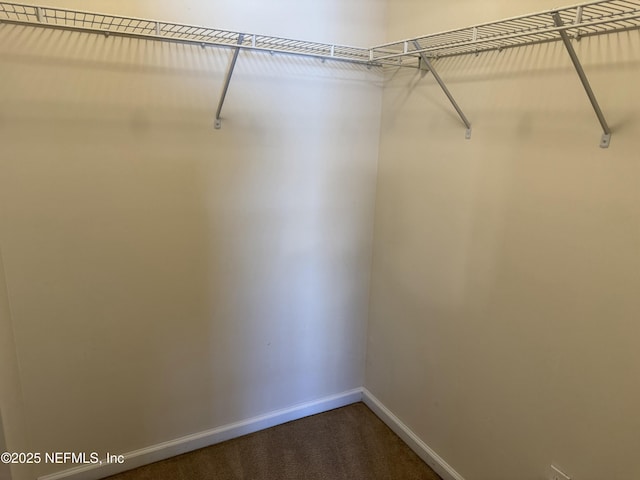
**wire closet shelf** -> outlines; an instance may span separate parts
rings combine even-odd
[[[565,31],[574,38],[640,28],[640,0],[600,0],[458,29],[408,39],[367,48],[315,42],[231,31],[199,26],[68,9],[39,6],[10,2],[0,2],[0,21],[113,35],[119,35],[221,47],[236,48],[315,57],[361,64],[417,66],[421,54],[434,58],[496,50],[545,42],[561,40],[560,32]],[[553,19],[556,13],[561,18],[561,26]]]
[[[112,35],[195,44],[206,46],[247,49],[294,55],[310,56],[357,63],[371,64],[369,49],[356,47],[299,40],[255,34],[250,34],[194,25],[190,25],[125,16],[25,4],[10,2],[0,2],[0,22],[4,22]]]
[[[407,58],[416,59],[416,54],[424,54],[430,58],[435,58],[477,53],[560,40],[562,32],[578,40],[583,37],[616,32],[640,28],[640,0],[599,0],[501,20],[380,45],[372,48],[371,60],[386,63]]]
[[[320,58],[373,66],[389,65],[422,68],[430,71],[458,114],[465,127],[465,138],[471,139],[472,125],[431,63],[434,58],[476,53],[561,40],[564,44],[603,130],[600,144],[601,148],[609,148],[612,133],[573,46],[571,40],[594,35],[617,32],[640,28],[640,0],[597,0],[580,4],[439,33],[427,35],[367,48],[322,43],[222,30],[213,28],[115,15],[0,1],[0,22],[23,24],[35,26],[141,38],[231,48],[233,52],[216,112],[214,128],[221,129],[222,109],[240,50],[252,50]]]

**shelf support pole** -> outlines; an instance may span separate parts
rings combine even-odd
[[[240,50],[238,46],[234,50],[228,69],[218,106],[216,113],[215,122],[215,129],[220,129],[222,124],[221,119],[221,114],[224,103],[235,67]],[[244,35],[239,33],[237,44],[241,45],[244,39]]]
[[[441,78],[424,52],[419,52],[422,61],[427,68],[432,74],[439,85],[449,100],[460,117],[466,128],[465,138],[470,140],[472,131],[471,124],[465,115]],[[418,41],[413,41],[414,45],[417,50],[421,48]]]
[[[588,80],[580,61],[567,33],[566,30],[559,30],[560,35],[585,90],[603,130],[603,134],[601,138],[600,148],[609,148],[611,137],[611,131]],[[557,27],[562,27],[564,24],[558,11],[552,14],[554,22]]]

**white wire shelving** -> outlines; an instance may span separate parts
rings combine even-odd
[[[377,65],[418,65],[420,53],[425,53],[428,58],[434,58],[474,53],[560,40],[560,32],[565,31],[573,38],[602,34],[631,29],[640,28],[640,0],[600,0],[546,11],[408,39],[367,48],[309,41],[230,31],[207,27],[100,13],[0,1],[0,21],[37,26],[144,38],[222,47],[258,50],[276,53],[317,57],[334,60]],[[562,26],[556,24],[552,16],[557,13],[561,16]]]
[[[329,44],[224,30],[214,28],[100,13],[32,5],[0,1],[0,21],[35,26],[141,38],[194,44],[205,46],[236,48],[294,55],[299,55],[357,63],[372,64],[369,49],[335,44]]]
[[[430,71],[451,102],[466,127],[466,138],[471,138],[471,124],[434,68],[433,60],[443,57],[471,54],[554,41],[563,42],[603,129],[601,147],[608,148],[611,133],[571,42],[583,37],[617,32],[640,28],[640,0],[597,0],[584,3],[433,34],[421,36],[367,48],[315,42],[231,31],[199,26],[100,13],[0,1],[0,22],[122,36],[229,48],[233,50],[216,115],[215,127],[220,129],[222,108],[240,50],[251,50],[290,55],[297,55],[378,67],[388,66],[422,68]]]
[[[401,59],[416,61],[418,53],[423,53],[430,58],[434,58],[477,53],[553,41],[561,40],[561,32],[566,32],[568,36],[575,39],[595,35],[640,28],[640,0],[599,0],[572,6],[555,9],[423,36],[376,46],[371,49],[371,60],[380,62]],[[560,26],[555,20],[556,15],[562,20]]]
[[[575,50],[571,40],[579,40],[583,37],[623,31],[640,28],[640,0],[597,0],[589,2],[506,19],[380,45],[370,49],[370,61],[386,64],[395,60],[405,66],[417,66],[431,72],[437,82],[452,104],[466,128],[466,139],[471,138],[471,124],[435,69],[432,62],[437,58],[478,53],[562,40],[603,131],[600,142],[600,148],[609,148],[612,133]]]

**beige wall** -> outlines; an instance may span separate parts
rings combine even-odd
[[[0,453],[7,451],[12,452],[28,451],[28,438],[25,421],[18,362],[16,354],[10,308],[1,249],[0,250]],[[14,480],[30,479],[30,468],[19,465],[11,465],[0,463],[0,479],[12,478]]]
[[[582,41],[576,46],[614,131],[611,149],[599,150],[599,126],[560,44],[437,61],[436,65],[474,125],[473,140],[464,141],[464,129],[430,76],[410,70],[390,73],[384,93],[377,195],[375,189],[381,102],[380,77],[367,69],[242,52],[225,109],[223,130],[213,131],[212,121],[229,51],[0,25],[0,238],[7,282],[0,325],[2,346],[2,413],[8,446],[15,449],[126,452],[364,384],[467,480],[542,479],[548,464],[555,462],[579,480],[638,478],[640,354],[636,348],[640,313],[640,228],[638,72],[639,31]],[[91,9],[247,31],[366,46],[381,41],[386,7],[382,1],[279,2],[117,2],[102,0],[91,3]],[[396,39],[553,7],[552,1],[423,2],[395,0],[387,4],[387,39]],[[48,0],[47,5],[87,8],[85,1]],[[375,198],[376,203],[371,299],[368,303]],[[40,465],[38,475],[56,469]]]
[[[436,61],[436,66],[474,125],[473,140],[464,141],[464,128],[431,76],[412,71],[392,72],[385,87],[377,200],[366,380],[364,385],[467,480],[542,480],[548,465],[554,461],[577,480],[640,479],[640,385],[640,326],[640,166],[638,152],[640,133],[639,59],[640,31],[582,40],[576,47],[614,132],[610,150],[599,149],[600,127],[561,43]],[[535,11],[557,5],[555,1],[498,2],[450,2],[390,1],[388,38],[394,39]]]
[[[375,183],[381,101],[381,77],[375,70],[314,60],[241,52],[224,110],[222,131],[213,130],[213,118],[230,51],[22,27],[4,24],[0,28],[1,87],[0,92],[0,242],[3,252],[32,451],[127,452],[363,385]],[[367,15],[356,24],[340,1],[297,5],[294,19],[281,15],[293,2],[270,2],[271,8],[254,17],[245,10],[256,3],[204,2],[92,2],[93,9],[268,33],[280,25],[280,33],[367,45],[382,27],[383,2],[349,2]],[[38,465],[37,475],[57,470],[55,465]],[[86,2],[47,2],[52,5],[85,6]]]

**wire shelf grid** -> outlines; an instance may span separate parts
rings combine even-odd
[[[203,46],[216,46],[268,51],[272,53],[278,53],[318,57],[349,62],[371,64],[370,49],[333,44],[329,44],[262,35],[244,33],[199,26],[88,12],[58,8],[42,7],[11,2],[0,2],[0,21],[98,33],[140,37],[158,40],[165,40],[199,44]],[[382,63],[397,63],[397,60]]]
[[[599,0],[573,6],[536,13],[414,38],[367,48],[313,42],[254,34],[249,34],[199,26],[113,15],[0,1],[0,21],[83,31],[199,44],[204,45],[248,49],[345,61],[359,64],[417,66],[421,52],[431,58],[483,52],[558,40],[562,29],[574,38],[640,28],[640,0]],[[553,15],[558,15],[563,25],[557,25]]]
[[[640,0],[599,0],[568,7],[487,23],[380,45],[372,48],[372,61],[386,61],[405,58],[415,59],[417,54],[424,52],[429,57],[442,57],[482,52],[557,40],[561,39],[559,33],[562,29],[575,38],[612,32],[640,28]],[[562,26],[555,25],[554,14],[558,14],[562,22]]]

